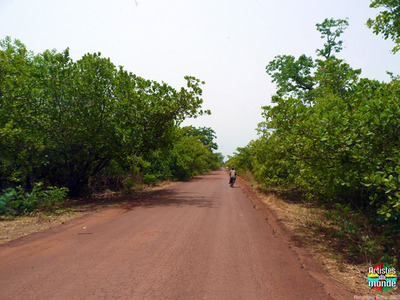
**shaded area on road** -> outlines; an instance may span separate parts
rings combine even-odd
[[[195,196],[189,192],[179,193],[172,191],[163,192],[162,190],[157,192],[153,192],[140,199],[125,204],[121,207],[133,209],[138,206],[146,207],[169,206],[194,206],[203,207],[214,208],[213,202],[214,198],[210,197]]]

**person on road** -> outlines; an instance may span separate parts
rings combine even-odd
[[[230,179],[229,183],[232,187],[234,183],[235,183],[236,177],[236,172],[234,168],[233,167],[230,171]]]

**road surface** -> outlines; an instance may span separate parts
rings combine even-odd
[[[126,204],[120,207],[107,209],[42,232],[19,239],[0,246],[0,299],[280,299],[319,299],[353,299],[353,295],[317,267],[304,265],[304,259],[297,254],[284,238],[277,237],[262,211],[257,209],[244,191],[242,182],[237,182],[235,189],[228,186],[228,174],[224,171],[216,171],[152,194],[138,204]]]

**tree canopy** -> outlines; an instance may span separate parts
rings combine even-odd
[[[33,182],[41,181],[54,185],[67,186],[72,194],[79,194],[83,187],[87,186],[90,179],[103,172],[112,172],[128,173],[133,170],[145,172],[147,164],[143,161],[151,161],[156,153],[162,152],[164,156],[179,144],[188,151],[193,146],[205,156],[210,156],[217,146],[211,141],[215,137],[212,129],[191,129],[199,135],[192,135],[193,139],[189,141],[187,136],[181,134],[180,124],[187,118],[200,116],[211,112],[202,109],[202,80],[186,75],[186,86],[177,90],[164,82],[160,83],[140,77],[114,65],[109,58],[102,57],[100,53],[87,54],[77,61],[71,60],[68,48],[60,53],[54,50],[47,50],[39,54],[35,54],[27,50],[24,44],[17,40],[13,41],[8,37],[0,43],[0,188],[21,183],[30,190]],[[208,170],[211,166],[210,162],[198,169],[194,166],[190,173],[175,177],[182,178]],[[169,178],[167,170],[162,179]],[[168,168],[174,168],[172,161]]]
[[[373,29],[374,34],[382,34],[385,39],[391,39],[395,44],[392,50],[393,54],[400,50],[400,0],[376,0],[371,2],[370,7],[373,8],[378,8],[382,9],[375,19],[369,19],[367,22],[367,26]]]

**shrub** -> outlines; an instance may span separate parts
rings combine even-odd
[[[159,182],[158,177],[157,179],[156,175],[150,174],[146,174],[143,179],[144,183],[148,185],[154,185]]]
[[[51,186],[46,189],[42,189],[43,184],[41,182],[35,183],[31,192],[27,192],[20,186],[13,188],[6,188],[0,196],[0,215],[25,215],[38,210],[50,211],[57,205],[61,204],[68,193],[68,189],[64,187],[60,188]]]

